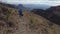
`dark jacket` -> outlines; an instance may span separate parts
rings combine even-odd
[[[22,12],[22,9],[19,9],[18,12],[20,14],[22,14],[23,10]]]

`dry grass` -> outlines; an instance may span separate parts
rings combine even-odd
[[[52,24],[51,22],[42,17],[35,14],[31,13],[24,10],[23,15],[20,19],[18,15],[17,9],[11,8],[10,7],[0,6],[0,34],[13,34],[14,32],[15,34],[60,34],[60,25]],[[3,9],[5,9],[6,11],[3,11]],[[19,29],[18,29],[19,26]],[[2,8],[4,8],[2,9]],[[7,10],[6,9],[7,9]],[[17,30],[18,30],[18,31]],[[17,33],[16,33],[17,32]]]
[[[17,16],[18,14],[17,13],[17,9],[7,7],[3,6],[0,6],[0,25],[1,29],[0,27],[0,33],[2,34],[6,34],[15,32],[17,28],[18,24],[17,18],[15,18],[19,16]]]
[[[24,15],[25,13],[25,17],[26,15],[29,21],[29,25],[28,26],[32,33],[33,32],[34,32],[38,34],[60,34],[60,28],[59,30],[60,26],[58,25],[56,25],[48,20],[47,20],[44,18],[35,14],[31,13],[27,12],[29,13],[25,12]]]

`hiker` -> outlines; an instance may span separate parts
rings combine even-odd
[[[20,16],[24,16],[23,15],[22,13],[23,13],[22,9],[19,9],[18,12]]]

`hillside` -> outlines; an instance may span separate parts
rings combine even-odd
[[[51,22],[43,17],[32,13],[25,10],[24,10],[23,14],[24,15],[19,17],[19,15],[17,11],[19,9],[13,8],[12,8],[4,6],[1,5],[0,8],[0,34],[60,34],[60,25],[55,24]]]
[[[58,8],[57,10],[58,7],[54,8],[52,7],[46,10],[40,9],[35,9],[31,10],[31,12],[38,15],[43,17],[48,20],[56,24],[60,25],[60,12]],[[59,8],[60,8],[60,7],[59,7]]]
[[[51,11],[52,12],[56,15],[60,17],[60,6],[53,6],[48,9],[47,10],[47,11]]]

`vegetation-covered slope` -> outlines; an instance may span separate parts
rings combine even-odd
[[[30,12],[34,12],[33,13],[43,17],[48,20],[56,24],[60,25],[60,18],[59,14],[60,12],[57,8],[59,7],[55,8],[50,8],[46,10],[40,9],[34,9]]]
[[[2,6],[0,6],[0,34],[60,34],[60,25],[55,24],[53,23],[41,16],[28,12],[25,10],[24,9],[23,16],[19,16],[18,12],[17,11],[18,9],[8,7]]]
[[[8,34],[13,32],[17,29],[18,25],[17,27],[18,23],[17,12],[17,9],[7,7],[3,6],[0,5],[0,34]]]

